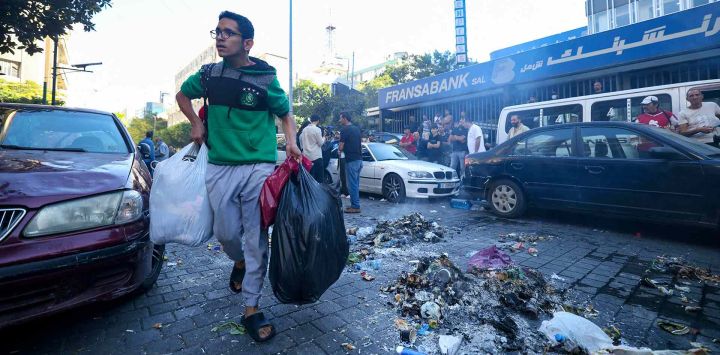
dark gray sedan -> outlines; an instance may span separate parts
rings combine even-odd
[[[556,125],[533,129],[509,140],[488,152],[472,154],[466,158],[466,187],[486,200],[491,210],[497,215],[510,218],[521,216],[528,206],[598,213],[605,215],[717,227],[720,208],[720,149],[700,143],[667,130],[640,124],[620,122],[590,122]]]

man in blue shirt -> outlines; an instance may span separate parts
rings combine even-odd
[[[148,169],[152,172],[151,166],[151,162],[155,160],[155,149],[154,144],[152,139],[154,134],[153,131],[147,131],[144,139],[140,141],[139,145],[140,151],[142,155],[142,159],[145,163]]]

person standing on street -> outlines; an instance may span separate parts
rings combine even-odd
[[[151,174],[153,170],[151,164],[155,159],[155,147],[153,142],[153,138],[154,132],[152,131],[146,131],[145,138],[140,141],[139,145],[143,160]]]
[[[160,162],[166,160],[169,156],[169,148],[162,138],[158,137],[157,139],[156,137],[155,145],[156,149],[155,156],[156,160]]]
[[[442,137],[439,132],[437,125],[433,125],[431,128],[431,131],[426,143],[425,143],[427,147],[426,150],[427,161],[434,163],[441,163],[442,153],[441,149]]]
[[[689,89],[686,95],[686,98],[690,105],[679,113],[678,117],[679,121],[679,131],[682,135],[696,139],[700,142],[715,146],[718,146],[720,135],[717,131],[720,124],[720,106],[713,102],[703,102],[704,97],[701,91],[697,89]]]
[[[455,170],[462,180],[464,168],[464,158],[468,151],[467,138],[468,130],[459,121],[452,130],[448,141],[451,145],[452,152],[451,155],[450,168]]]
[[[464,128],[468,130],[467,137],[467,146],[469,154],[481,152],[485,152],[486,150],[484,142],[484,138],[482,130],[478,125],[471,121],[465,118],[461,118],[461,124]],[[463,165],[464,163],[464,157],[463,159]]]
[[[529,128],[522,123],[522,121],[518,115],[512,115],[511,118],[511,123],[512,127],[508,132],[508,139],[510,139],[516,136],[529,130]]]
[[[322,154],[322,146],[324,142],[321,130],[318,126],[320,119],[319,115],[313,114],[310,120],[310,124],[305,128],[300,136],[301,144],[303,148],[302,152],[307,158],[313,162],[313,165],[310,172],[313,177],[320,183],[324,183],[324,166]]]
[[[289,157],[299,159],[301,154],[296,143],[296,124],[290,113],[288,98],[278,82],[275,69],[262,60],[248,56],[254,42],[254,27],[248,18],[225,10],[219,16],[217,27],[210,33],[222,62],[206,65],[185,80],[176,96],[179,107],[192,124],[191,139],[198,144],[208,143],[208,163],[206,173],[206,183],[209,200],[214,214],[213,232],[227,254],[234,262],[229,284],[230,289],[236,293],[242,292],[245,300],[245,310],[241,321],[250,336],[257,342],[267,341],[275,335],[276,329],[259,309],[259,301],[268,263],[268,230],[261,228],[259,196],[264,181],[273,172],[277,154],[275,116],[280,118],[286,138],[286,150]],[[192,107],[191,100],[206,96],[209,103],[206,129]]]
[[[351,206],[345,209],[345,213],[360,213],[359,186],[360,173],[362,168],[362,160],[361,133],[359,128],[352,124],[352,117],[347,113],[340,113],[340,123],[344,126],[342,129],[339,150],[345,156],[345,167],[347,178],[347,183],[350,195]]]

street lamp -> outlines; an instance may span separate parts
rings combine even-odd
[[[54,43],[53,58],[52,88],[51,99],[51,105],[56,105],[56,80],[58,75],[57,70],[60,69],[73,72],[85,72],[92,73],[92,71],[88,71],[87,68],[88,66],[101,65],[103,62],[88,63],[76,64],[72,65],[73,68],[62,67],[58,67],[57,58],[58,42],[58,38],[56,35],[53,39]],[[45,94],[44,92],[43,97],[44,103],[46,103]]]

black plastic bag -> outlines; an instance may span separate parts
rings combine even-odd
[[[272,235],[269,277],[274,294],[281,303],[303,304],[316,302],[322,295],[340,276],[346,264],[349,252],[349,245],[347,240],[340,198],[327,187],[318,183],[302,166],[299,173],[292,176],[282,191]]]

